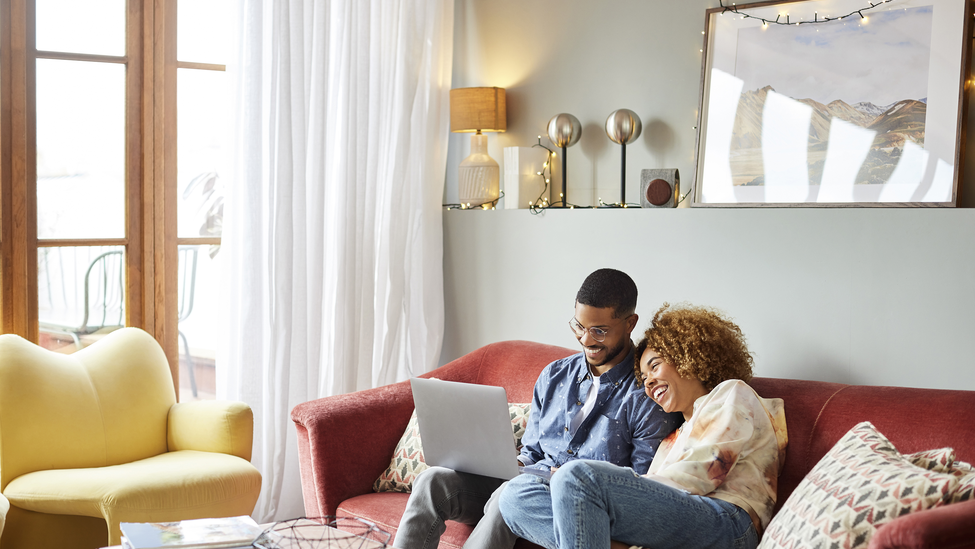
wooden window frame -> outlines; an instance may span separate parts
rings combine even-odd
[[[126,325],[138,327],[153,335],[166,352],[177,392],[179,387],[177,246],[176,131],[176,0],[126,0],[126,55],[122,57],[37,51],[34,47],[36,17],[34,0],[0,0],[0,332],[17,334],[29,340],[38,342],[38,247],[116,245],[126,247]],[[36,118],[36,60],[40,58],[124,63],[126,67],[125,144],[125,237],[120,239],[37,239]]]

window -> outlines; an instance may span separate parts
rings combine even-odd
[[[229,120],[225,66],[229,41],[227,0],[0,0],[0,261],[0,328],[61,352],[72,353],[120,326],[137,326],[154,335],[166,352],[183,400],[212,396],[216,318],[219,314],[210,288],[219,277],[225,139]]]
[[[177,239],[179,247],[179,331],[181,351],[180,393],[186,398],[212,398],[215,390],[215,352],[219,311],[217,296],[224,255],[220,253],[224,193],[228,152],[226,148],[231,122],[229,82],[225,67],[231,41],[228,24],[229,0],[180,0],[178,13],[177,64],[178,159],[177,170]]]

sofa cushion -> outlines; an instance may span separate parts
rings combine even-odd
[[[959,484],[958,476],[924,469],[913,464],[910,459],[901,455],[885,437],[869,422],[861,422],[843,436],[806,476],[770,523],[762,539],[761,548],[819,548],[837,545],[853,549],[866,547],[872,534],[881,526],[905,514],[945,505]]]
[[[134,462],[106,467],[45,470],[22,475],[9,483],[3,491],[11,503],[22,509],[41,513],[103,517],[117,529],[119,522],[173,521],[182,519],[233,516],[252,512],[261,484],[261,474],[246,460],[226,454],[186,450],[166,453]]]
[[[411,492],[413,482],[416,476],[428,468],[424,459],[416,412],[414,411],[405,430],[394,450],[390,464],[387,468],[373,484],[373,491],[378,492]],[[519,404],[513,403],[508,405],[516,449],[521,449],[521,440],[524,434],[530,409],[530,403]]]

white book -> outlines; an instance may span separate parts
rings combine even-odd
[[[195,519],[164,523],[130,523],[124,522],[120,524],[121,530],[124,537],[123,546],[130,549],[223,549],[245,547],[250,547],[263,530],[250,516],[204,519]]]

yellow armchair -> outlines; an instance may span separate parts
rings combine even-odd
[[[9,510],[9,501],[0,493],[0,535],[2,535],[3,530],[6,517]]]
[[[49,547],[93,548],[120,543],[119,522],[177,521],[185,519],[244,515],[252,513],[261,485],[260,473],[250,464],[254,420],[249,406],[238,402],[208,401],[177,403],[167,359],[156,341],[141,329],[123,328],[71,356],[45,350],[14,335],[0,335],[0,492],[10,501],[0,547],[21,549]]]

